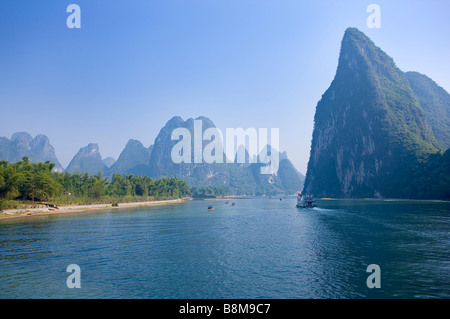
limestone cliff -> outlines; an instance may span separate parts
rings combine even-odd
[[[336,75],[330,86],[317,104],[314,125],[310,157],[307,170],[304,191],[319,197],[380,197],[401,196],[400,183],[407,177],[411,164],[438,150],[439,146],[425,118],[424,113],[403,72],[397,68],[392,58],[375,45],[366,35],[354,28],[348,28],[343,38]]]

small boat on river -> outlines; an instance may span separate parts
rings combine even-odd
[[[300,193],[299,193],[297,197],[297,203],[296,207],[299,208],[310,208],[317,207],[317,203],[314,198],[313,196],[308,195]]]

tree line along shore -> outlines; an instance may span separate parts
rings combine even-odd
[[[165,177],[156,180],[148,177],[114,174],[110,181],[101,174],[94,175],[63,172],[53,172],[54,164],[50,162],[40,163],[30,163],[29,158],[25,157],[20,161],[13,163],[6,161],[0,161],[0,210],[5,210],[23,208],[37,208],[41,206],[53,207],[58,206],[108,204],[115,206],[121,203],[159,201],[184,198],[190,196],[191,191],[187,183],[173,177]]]

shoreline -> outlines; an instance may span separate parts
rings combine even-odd
[[[236,200],[249,199],[252,197],[235,197],[223,198],[219,197],[221,198],[195,198],[192,200],[196,200],[213,201],[223,201]]]
[[[23,218],[39,216],[58,215],[74,213],[80,213],[85,212],[102,210],[109,209],[120,209],[136,207],[158,206],[163,205],[167,205],[179,203],[184,203],[192,198],[183,198],[181,199],[177,199],[153,201],[142,202],[122,203],[118,203],[118,206],[112,206],[112,204],[104,204],[82,205],[63,206],[56,208],[35,208],[29,209],[25,208],[21,209],[5,210],[0,212],[0,220],[15,218]]]

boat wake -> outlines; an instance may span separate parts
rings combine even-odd
[[[319,212],[330,213],[334,212],[338,212],[338,210],[334,209],[329,209],[317,207],[312,208],[313,211]]]

